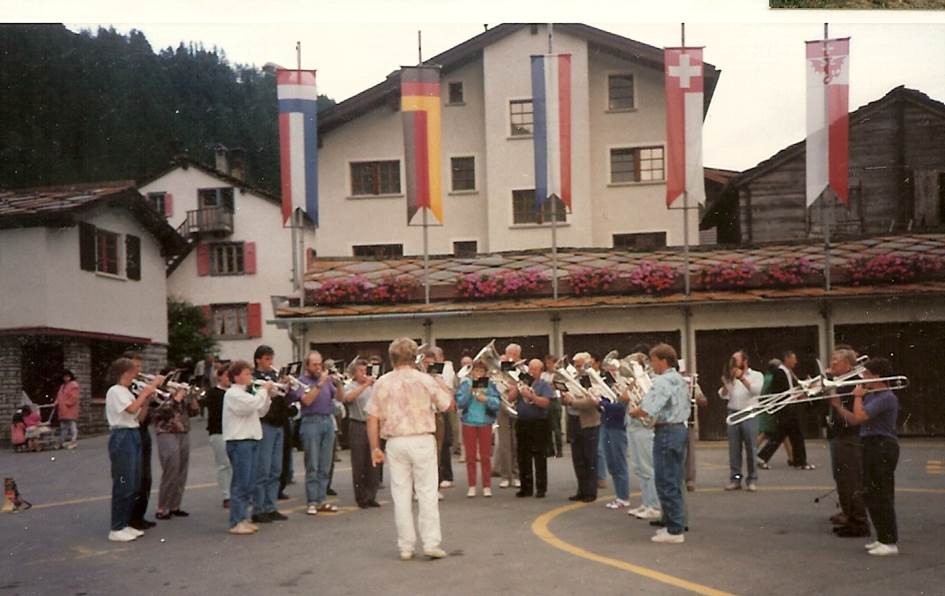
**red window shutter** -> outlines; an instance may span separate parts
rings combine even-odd
[[[261,303],[249,303],[247,307],[248,333],[250,337],[261,337],[262,333],[262,322]]]
[[[247,274],[256,274],[256,249],[255,242],[245,242],[243,246],[244,272]]]
[[[205,244],[200,244],[196,247],[197,269],[198,276],[207,276],[210,272],[210,247]]]
[[[210,335],[211,333],[212,316],[211,305],[200,305],[199,308],[201,309],[204,319],[204,325],[200,330],[205,334]]]
[[[164,196],[164,214],[167,219],[173,217],[173,197],[171,193],[166,193]]]

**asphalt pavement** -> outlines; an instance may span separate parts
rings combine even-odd
[[[494,498],[466,498],[465,465],[453,459],[456,487],[443,490],[447,498],[439,504],[447,559],[398,561],[389,491],[381,489],[381,509],[354,508],[348,452],[342,452],[334,477],[339,513],[305,516],[302,453],[295,453],[296,483],[288,488],[291,500],[280,502],[290,521],[264,525],[259,534],[247,537],[229,535],[205,430],[192,431],[191,467],[182,507],[192,515],[163,522],[133,544],[108,543],[110,478],[105,436],[81,439],[77,450],[21,454],[0,452],[0,477],[14,477],[23,496],[35,505],[28,511],[0,514],[0,596],[23,594],[366,594],[659,594],[690,592],[709,594],[945,594],[945,440],[904,440],[896,479],[901,556],[882,558],[866,556],[862,538],[835,538],[826,519],[837,510],[833,493],[813,502],[833,488],[825,442],[813,441],[807,447],[817,470],[801,471],[788,468],[782,451],[773,458],[771,470],[761,471],[758,493],[722,491],[728,473],[726,444],[704,441],[697,446],[698,490],[687,495],[690,529],[682,546],[650,543],[653,527],[603,506],[613,490],[605,489],[595,504],[572,504],[565,498],[576,490],[569,457],[549,460],[550,489],[546,499],[518,498],[494,482]],[[638,486],[633,482],[633,506],[639,505]],[[161,471],[155,457],[155,487]]]

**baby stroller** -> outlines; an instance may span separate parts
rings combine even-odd
[[[51,426],[50,421],[43,422],[40,414],[39,409],[52,407],[51,404],[34,409],[29,406],[25,406],[20,409],[22,422],[25,427],[25,431],[26,449],[30,451],[40,451],[48,449],[52,449],[60,447]]]
[[[11,424],[11,443],[15,452],[27,451],[27,446],[26,425],[23,419],[22,409],[18,409],[14,411]]]

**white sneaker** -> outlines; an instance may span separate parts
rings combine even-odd
[[[144,532],[130,526],[126,526],[122,531],[129,533],[136,537],[144,536]]]
[[[110,531],[108,535],[108,540],[114,542],[130,542],[136,539],[139,536],[127,532],[125,527],[124,529],[116,531]]]
[[[441,548],[434,548],[430,549],[424,549],[423,554],[427,557],[431,559],[439,559],[444,558],[448,556],[447,552]]]
[[[309,504],[306,511],[306,514],[311,515],[317,515],[318,513],[318,505],[316,504]]]
[[[624,508],[629,507],[630,502],[617,498],[614,499],[614,500],[606,504],[605,507],[611,509],[615,509],[615,510]]]
[[[878,541],[874,541],[865,545],[864,548],[869,551],[883,544]]]
[[[654,508],[648,507],[635,517],[644,520],[656,520],[662,518],[662,511]]]
[[[442,488],[450,488],[453,486],[453,482],[446,480],[440,482],[439,487]]]
[[[444,501],[445,497],[442,492],[438,491],[437,493],[438,497],[438,500],[442,501],[443,499]]]
[[[499,483],[499,488],[507,488],[511,485],[510,484],[509,480],[506,479],[502,479]]]
[[[757,490],[757,485],[753,482],[749,482],[747,485],[747,491],[752,492],[756,492]]]
[[[468,488],[467,494],[466,496],[471,498],[472,497],[476,497],[477,495],[477,491],[476,487],[473,486]]]
[[[518,479],[514,479],[512,482],[512,486],[516,488],[520,488],[521,486],[520,480]]]
[[[683,543],[685,539],[684,534],[680,533],[675,535],[669,533],[664,529],[660,529],[651,539],[651,541],[656,543],[677,544]]]
[[[627,514],[631,516],[638,517],[638,515],[643,513],[646,509],[646,507],[642,505],[640,506],[635,508],[628,511],[627,510]]]
[[[868,555],[879,556],[894,556],[899,554],[898,546],[894,544],[888,545],[880,543],[878,546],[868,551]]]
[[[486,497],[492,497],[493,495],[491,488],[492,487],[484,487],[483,490],[483,496]]]
[[[408,551],[404,550],[406,551],[401,551],[399,555],[400,560],[405,561],[411,560],[413,558],[414,554],[412,551]]]

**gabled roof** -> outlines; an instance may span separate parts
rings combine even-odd
[[[662,49],[580,23],[555,23],[554,32],[567,34],[586,40],[590,50],[605,53],[662,71],[664,67]],[[396,70],[383,81],[319,113],[318,123],[319,133],[324,134],[363,115],[374,108],[399,97],[400,73]],[[531,24],[525,23],[504,23],[486,31],[425,61],[426,64],[441,65],[443,73],[448,73],[478,58],[484,48]],[[707,111],[721,72],[712,64],[704,63],[705,88],[704,99],[704,113]]]
[[[75,225],[83,214],[97,207],[118,205],[126,208],[159,242],[165,255],[173,255],[184,248],[184,241],[166,221],[138,191],[133,181],[106,182],[4,191],[0,191],[0,229],[48,226],[65,227]]]
[[[900,101],[909,103],[932,112],[940,117],[945,118],[945,104],[932,98],[921,92],[901,85],[892,89],[881,98],[872,102],[865,104],[849,114],[849,127],[851,128],[868,121],[875,114],[892,104]],[[753,167],[744,171],[730,182],[740,186],[774,169],[783,163],[791,159],[802,155],[805,149],[805,141],[803,140],[791,145]]]

